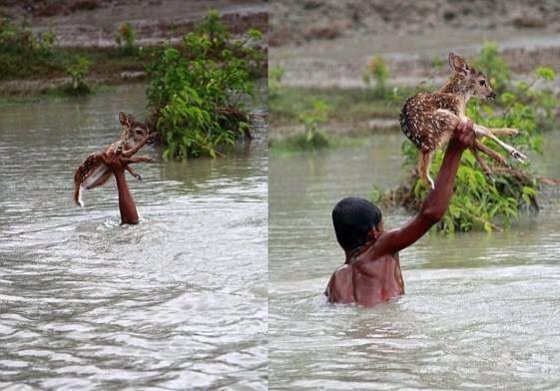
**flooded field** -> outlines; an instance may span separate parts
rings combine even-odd
[[[225,159],[197,159],[187,163],[161,162],[136,166],[144,181],[127,176],[141,219],[139,226],[120,226],[115,181],[85,194],[86,209],[72,208],[71,199],[73,171],[85,156],[114,141],[120,132],[116,113],[123,110],[143,119],[146,112],[143,86],[121,87],[114,93],[100,94],[84,100],[63,100],[21,104],[1,104],[0,126],[0,389],[137,389],[141,386],[156,389],[208,389],[267,389],[267,163],[264,129],[256,129],[256,141]],[[150,146],[142,152],[157,159],[158,155]]]
[[[506,232],[462,234],[448,239],[431,234],[400,254],[406,294],[395,302],[369,309],[328,304],[323,293],[331,273],[344,262],[344,254],[336,243],[330,215],[333,205],[343,197],[353,195],[367,197],[374,184],[385,190],[399,183],[401,133],[372,137],[372,145],[358,149],[336,149],[314,154],[272,156],[270,160],[269,309],[270,388],[277,390],[310,389],[348,390],[379,389],[554,389],[560,382],[560,212],[559,189],[549,189],[541,202],[542,211],[536,218],[526,217],[512,230]],[[560,177],[555,151],[560,147],[560,132],[545,134],[544,157],[536,157],[536,170],[545,175]],[[386,228],[394,228],[409,218],[402,211],[385,211]]]

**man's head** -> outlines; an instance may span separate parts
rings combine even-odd
[[[347,252],[353,251],[363,245],[370,240],[375,240],[383,230],[382,217],[380,210],[371,202],[361,198],[353,197],[348,197],[337,203],[332,212],[332,217],[337,240],[343,249]]]

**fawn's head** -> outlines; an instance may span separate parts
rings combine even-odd
[[[459,93],[468,98],[471,97],[475,97],[481,99],[491,99],[495,98],[495,94],[490,86],[486,76],[481,72],[468,65],[464,59],[453,53],[449,53],[449,63],[453,73],[450,83],[451,90],[455,93]]]
[[[126,114],[120,111],[119,116],[119,120],[124,129],[121,135],[121,139],[126,143],[129,148],[141,142],[151,135],[148,127],[143,123],[137,122],[131,114]]]

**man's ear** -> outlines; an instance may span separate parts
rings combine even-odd
[[[368,233],[368,237],[371,241],[371,239],[376,240],[381,236],[382,232],[381,230],[377,229],[377,227],[373,227]]]
[[[450,54],[449,52],[449,60],[450,68],[451,68],[453,72],[466,76],[470,73],[470,69],[467,64],[465,60],[461,57],[451,52]]]
[[[128,126],[129,124],[129,119],[127,115],[123,112],[119,112],[119,120],[122,126]]]

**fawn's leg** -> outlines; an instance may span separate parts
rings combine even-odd
[[[142,181],[142,177],[129,166],[127,165],[125,168],[129,173],[137,179],[141,181]]]
[[[490,131],[484,127],[475,124],[473,127],[477,136],[486,136],[494,141],[508,152],[512,157],[521,162],[524,163],[528,160],[527,157],[516,149],[500,140]]]
[[[488,180],[493,183],[494,181],[493,174],[492,176],[492,171],[486,162],[479,154],[477,149],[473,147],[474,148],[470,148],[470,150],[481,169]]]
[[[484,131],[492,134],[495,135],[515,136],[515,135],[519,134],[519,130],[514,128],[488,128],[484,126],[475,124],[475,126],[479,128],[479,133]]]
[[[429,174],[429,170],[432,157],[433,151],[420,151],[417,166],[417,171],[420,178],[425,185],[432,189],[434,188],[434,183],[432,179]]]
[[[125,161],[129,164],[138,163],[143,162],[152,163],[155,161],[151,158],[146,156],[140,156],[138,157],[134,157],[124,158]]]
[[[494,160],[499,163],[505,166],[509,166],[505,158],[493,150],[481,143],[480,141],[476,140],[475,143],[475,149],[487,155]]]
[[[514,128],[486,128],[488,131],[494,135],[514,136],[518,135],[519,134],[519,130]]]

